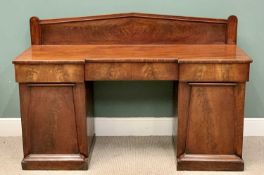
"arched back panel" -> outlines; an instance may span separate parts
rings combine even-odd
[[[185,17],[147,14],[135,13],[129,13],[125,14],[106,15],[72,18],[50,19],[46,20],[41,20],[36,17],[32,17],[30,21],[31,35],[31,40],[33,45],[40,45],[73,44],[71,45],[84,44],[236,44],[237,36],[237,19],[235,16],[231,16],[227,19],[217,19],[203,18]]]

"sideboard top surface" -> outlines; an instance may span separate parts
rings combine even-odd
[[[234,63],[232,62],[241,63],[248,63],[252,61],[240,48],[235,45],[186,45],[181,45],[34,45],[28,49],[16,58],[12,63],[19,64],[56,63],[73,63],[96,62],[177,62],[182,63],[193,62]]]

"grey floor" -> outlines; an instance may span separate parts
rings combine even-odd
[[[264,175],[264,137],[245,137],[244,142],[244,152],[243,156],[245,163],[245,172],[204,172],[176,171],[175,159],[171,139],[171,137],[98,137],[93,152],[90,167],[88,171],[22,171],[21,168],[20,163],[22,156],[22,142],[21,137],[0,137],[0,175],[53,175],[131,175],[200,175],[204,174],[213,175],[239,175],[241,174]]]

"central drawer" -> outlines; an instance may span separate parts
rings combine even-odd
[[[103,62],[105,63],[97,62],[86,62],[85,67],[85,80],[87,81],[102,80],[178,80],[178,64],[175,62],[143,62],[145,63],[139,62],[126,63],[122,62]]]

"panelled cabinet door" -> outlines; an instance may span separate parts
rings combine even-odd
[[[88,153],[87,147],[85,100],[85,84],[20,84],[21,109],[23,128],[24,159],[22,165],[24,169],[38,169],[38,167],[42,169],[61,169],[63,165],[65,169],[72,169],[74,167],[78,169],[87,169],[87,162],[86,158]]]
[[[243,112],[244,106],[244,101],[245,83],[191,83],[179,82],[178,117],[178,133],[177,154],[178,168],[179,170],[184,169],[210,170],[211,167],[215,170],[243,170],[242,150],[243,130],[243,124],[244,116]],[[195,160],[195,166],[193,163]]]

